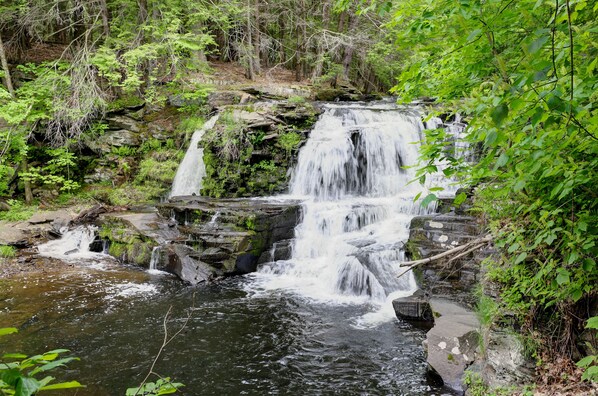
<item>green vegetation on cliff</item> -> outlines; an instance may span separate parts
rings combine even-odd
[[[441,131],[429,131],[422,152],[423,165],[420,175],[435,171],[434,161],[443,159],[452,165],[445,174],[458,176],[475,189],[475,205],[487,220],[501,254],[489,265],[488,274],[500,287],[500,310],[505,315],[514,315],[518,326],[538,343],[538,358],[571,357],[575,359],[590,353],[596,345],[596,331],[583,329],[588,317],[597,314],[598,201],[595,187],[598,183],[598,110],[596,103],[598,89],[597,56],[598,6],[588,1],[549,1],[537,0],[485,2],[473,0],[443,1],[408,0],[397,3],[373,2],[378,8],[393,14],[392,22],[385,27],[395,33],[397,49],[402,55],[401,71],[395,91],[406,101],[422,96],[435,97],[450,111],[464,115],[468,123],[466,142],[479,150],[479,161],[475,164],[451,156],[444,146],[451,143]],[[373,3],[360,1],[365,8]]]

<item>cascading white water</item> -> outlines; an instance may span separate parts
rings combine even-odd
[[[65,232],[60,239],[50,241],[46,243],[42,244],[37,247],[40,255],[50,257],[61,259],[66,261],[86,259],[94,260],[107,258],[108,256],[104,254],[90,251],[90,247],[96,237],[97,226],[80,226]]]
[[[173,197],[196,194],[198,195],[202,186],[202,180],[206,173],[205,165],[203,161],[203,148],[197,147],[205,132],[213,128],[219,117],[218,114],[208,120],[202,127],[193,133],[189,147],[184,157],[177,170],[169,197]]]
[[[410,166],[417,164],[419,143],[424,128],[420,114],[415,111],[391,106],[328,105],[316,124],[306,145],[301,149],[297,165],[292,178],[290,190],[292,197],[304,197],[302,222],[296,227],[291,259],[263,264],[256,275],[257,288],[269,290],[289,290],[319,301],[338,303],[366,301],[381,305],[397,297],[412,294],[417,286],[411,273],[399,277],[404,270],[398,265],[405,260],[403,246],[408,237],[410,220],[415,216],[432,212],[433,208],[426,209],[413,199],[425,187],[409,182],[415,178],[415,171]]]

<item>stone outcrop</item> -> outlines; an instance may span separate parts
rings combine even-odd
[[[444,385],[458,392],[463,391],[462,379],[465,369],[474,362],[479,344],[479,332],[480,324],[474,312],[448,300],[432,298],[429,303],[435,318],[433,327],[427,332],[425,343],[427,351],[427,360],[430,370],[440,376]]]
[[[477,318],[471,308],[477,300],[473,293],[481,281],[481,262],[496,252],[490,243],[459,258],[450,255],[424,264],[414,270],[421,292],[417,295],[392,301],[396,314],[400,319],[418,324],[427,319],[430,310],[434,319],[434,324],[426,336],[427,359],[432,377],[439,379],[441,383],[457,392],[463,392],[462,378],[465,369],[479,373],[489,386],[515,385],[530,381],[533,368],[525,357],[521,343],[515,336],[495,328],[481,328]],[[406,245],[407,254],[413,260],[428,258],[480,238],[482,228],[475,217],[468,216],[465,210],[452,207],[450,201],[440,202],[439,209],[442,213],[415,217],[411,222],[409,239]],[[477,346],[484,343],[484,354]]]
[[[476,218],[454,213],[436,214],[416,217],[411,221],[409,239],[406,245],[406,251],[410,258],[414,260],[430,257],[479,238],[482,232]],[[477,250],[455,260],[451,256],[430,262],[414,270],[420,287],[432,296],[443,296],[462,301],[473,303],[474,299],[472,293],[480,278],[480,262],[489,255],[493,253],[492,247],[488,246]]]
[[[75,218],[75,213],[67,210],[56,210],[54,211],[40,211],[33,214],[29,220],[14,222],[0,221],[0,245],[8,245],[20,248],[30,247],[46,241],[50,238],[59,236],[64,228]]]
[[[429,299],[421,289],[418,289],[412,296],[399,298],[392,301],[393,307],[398,318],[411,323],[432,325],[434,322],[434,316],[429,301]]]
[[[218,270],[220,274],[246,273],[255,271],[260,258],[267,254],[275,244],[287,241],[293,237],[295,227],[299,220],[301,206],[296,202],[272,202],[257,200],[230,199],[214,200],[203,197],[178,197],[181,201],[163,204],[158,207],[163,217],[172,218],[178,223],[178,229],[187,237],[188,243],[198,252],[197,259]]]
[[[224,197],[238,197],[269,196],[287,191],[290,175],[289,171],[296,160],[299,149],[306,140],[313,124],[321,110],[310,103],[300,98],[294,101],[289,100],[258,102],[245,105],[232,105],[221,108],[221,116],[212,130],[206,132],[200,143],[204,148],[204,160],[206,168],[206,175],[202,182],[202,195],[219,198]]]
[[[533,378],[535,366],[525,355],[524,348],[521,338],[516,336],[513,332],[509,332],[502,329],[489,329],[484,333],[485,359],[481,359],[477,368],[485,382],[491,387],[508,387],[517,384],[521,384],[530,383]]]

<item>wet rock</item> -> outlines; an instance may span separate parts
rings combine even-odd
[[[164,218],[174,218],[179,225],[179,229],[197,246],[197,250],[202,253],[198,257],[203,261],[229,274],[255,271],[257,264],[268,255],[275,243],[292,239],[294,235],[294,229],[299,220],[300,208],[297,202],[273,202],[239,199],[223,199],[217,200],[204,197],[178,197],[176,202],[158,205],[159,211]],[[282,243],[278,258],[288,254],[288,243],[286,254]]]
[[[426,333],[427,361],[430,369],[439,375],[445,386],[459,392],[463,391],[462,379],[465,369],[476,359],[476,353],[479,343],[479,322],[474,312],[467,309],[451,301],[433,298],[429,301],[435,318],[434,326]]]
[[[230,253],[220,248],[216,247],[211,247],[204,250],[201,254],[200,259],[204,262],[211,264],[216,264],[221,263],[225,260],[230,257]]]
[[[164,249],[164,255],[168,258],[163,266],[159,266],[159,268],[166,271],[177,275],[180,279],[193,285],[204,282],[208,282],[218,276],[218,272],[213,267],[199,260],[199,253],[186,245],[176,244],[174,245],[167,245]]]
[[[14,223],[5,222],[1,221],[0,224],[0,245],[8,245],[12,246],[23,247],[30,246],[27,233],[24,230],[14,227]]]
[[[416,216],[411,220],[409,238],[405,248],[409,259],[415,260],[430,257],[466,243],[479,237],[482,231],[474,217],[461,215],[455,213]],[[450,296],[457,300],[461,300],[473,303],[474,298],[470,292],[477,284],[480,278],[480,262],[493,252],[492,246],[486,246],[458,259],[454,260],[450,256],[427,263],[415,270],[418,281],[418,285],[431,295],[438,296]]]
[[[392,304],[397,318],[412,323],[414,322],[418,324],[427,323],[431,325],[434,321],[433,313],[428,300],[421,289],[412,294],[412,296],[399,298],[392,301]]]
[[[246,253],[247,254],[242,254],[238,256],[235,262],[235,268],[238,273],[243,274],[254,272],[257,271],[258,259],[255,255]]]
[[[283,260],[287,260],[291,258],[292,254],[292,246],[293,240],[291,239],[274,242],[271,249],[263,252],[260,256],[258,260],[258,264],[275,261]]]

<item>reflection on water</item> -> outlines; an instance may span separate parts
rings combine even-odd
[[[18,326],[21,333],[0,339],[0,352],[20,351],[31,354],[60,347],[69,349],[82,360],[68,365],[69,369],[57,374],[60,379],[77,379],[88,386],[76,395],[122,395],[127,387],[135,385],[143,378],[162,342],[162,320],[171,305],[173,310],[169,328],[172,334],[181,326],[191,309],[191,318],[185,329],[166,349],[155,370],[186,384],[183,394],[190,395],[279,394],[373,394],[418,395],[432,394],[424,381],[425,363],[421,344],[424,332],[391,321],[372,329],[356,328],[354,319],[368,311],[368,306],[318,304],[275,292],[253,296],[244,291],[245,278],[232,278],[220,284],[194,288],[184,286],[175,278],[112,265],[104,269],[77,267],[65,272],[21,276],[13,279],[0,281],[0,326]]]

